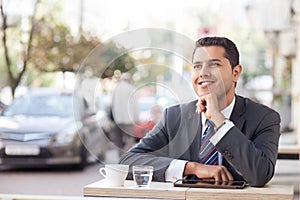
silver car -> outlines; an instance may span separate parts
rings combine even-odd
[[[74,96],[71,92],[48,91],[47,90],[30,93],[22,97],[14,99],[13,103],[2,111],[0,118],[0,166],[9,165],[26,167],[60,165],[72,165],[82,169],[89,158],[98,159],[102,159],[106,150],[108,142],[106,136],[109,131],[110,126],[106,115],[101,115],[91,112],[86,101],[81,96]]]

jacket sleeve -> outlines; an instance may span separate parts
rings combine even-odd
[[[120,164],[126,164],[130,165],[130,172],[128,178],[132,179],[132,173],[131,175],[133,165],[152,165],[154,168],[153,181],[165,181],[165,172],[171,162],[173,158],[168,157],[169,148],[168,147],[169,140],[169,136],[166,129],[164,117],[154,128],[149,132],[147,136],[140,140],[140,142],[133,147],[127,152],[122,155],[119,161]],[[167,111],[165,111],[164,116],[166,115]]]
[[[248,118],[245,122],[243,128],[240,130],[235,126],[229,130],[226,135],[222,138],[216,146],[217,150],[222,153],[223,156],[229,164],[233,166],[236,171],[252,186],[264,186],[273,177],[278,153],[278,145],[280,134],[280,117],[278,113],[270,109],[266,110],[268,111],[258,114],[257,113],[255,118],[252,114],[252,119]]]

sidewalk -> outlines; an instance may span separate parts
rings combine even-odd
[[[275,174],[272,180],[271,179],[271,184],[290,185],[294,185],[294,193],[295,195],[294,200],[299,200],[300,180],[300,160],[298,159],[278,159],[277,162],[275,170]],[[284,133],[281,135],[280,142],[279,140],[280,145],[295,145],[296,143],[293,133]]]
[[[294,200],[299,200],[299,196],[300,178],[300,160],[283,160],[279,159],[277,162],[275,170],[275,174],[273,178],[270,183],[272,184],[283,185],[294,185],[294,192],[295,196]]]

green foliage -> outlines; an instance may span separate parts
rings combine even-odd
[[[45,87],[49,87],[53,86],[55,79],[55,73],[48,73],[40,72],[37,70],[30,70],[30,68],[27,72],[26,81],[25,85],[30,85],[34,87],[36,86]]]
[[[32,52],[32,58],[30,61],[34,66],[38,70],[44,72],[51,72],[60,71],[64,72],[68,71],[75,72],[88,54],[94,48],[100,43],[99,39],[91,36],[87,33],[81,34],[78,36],[72,36],[69,27],[63,24],[56,24],[54,23],[50,24],[45,20],[40,20],[36,25],[34,31],[34,36],[32,44],[33,45]]]
[[[124,72],[131,71],[132,74],[136,69],[135,67],[135,63],[132,57],[131,58],[128,54],[124,54],[126,55],[123,55],[114,60],[104,71],[101,76],[101,78],[113,77],[115,71],[118,70],[121,72]]]
[[[13,27],[6,27],[5,30],[7,37],[6,42],[10,63],[8,67],[2,58],[0,61],[1,85],[10,85],[14,90],[21,81],[27,85],[36,84],[40,84],[40,86],[48,86],[52,84],[54,79],[52,72],[77,72],[84,60],[95,47],[103,46],[99,38],[81,30],[77,35],[72,34],[69,26],[65,24],[61,21],[61,1],[38,1],[38,5],[32,21],[28,24],[29,28],[28,33],[32,32],[32,36],[31,40],[25,40],[21,37],[24,35],[24,30],[22,30],[21,21]],[[116,47],[110,44],[109,50],[95,60],[97,64],[92,66],[95,73],[100,71],[105,72],[100,76],[103,78],[112,76],[115,70],[119,70],[122,72],[127,71],[134,66],[134,62],[131,56],[118,54],[125,50],[121,47]],[[102,68],[106,64],[103,56],[117,58],[110,63],[108,68]],[[5,52],[0,51],[1,59]],[[12,76],[8,77],[8,72],[11,72]],[[27,47],[30,47],[30,51],[26,52]],[[23,70],[27,73],[19,73]]]

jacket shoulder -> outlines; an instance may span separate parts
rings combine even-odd
[[[241,112],[245,112],[246,113],[260,115],[269,114],[271,113],[280,117],[278,112],[274,110],[275,109],[269,107],[265,105],[254,101],[249,98],[238,96],[237,97],[237,107],[239,108]]]
[[[197,100],[195,100],[190,102],[179,104],[174,105],[167,108],[166,107],[166,112],[169,114],[179,114],[186,117],[191,117],[195,114],[196,108],[196,106]]]

